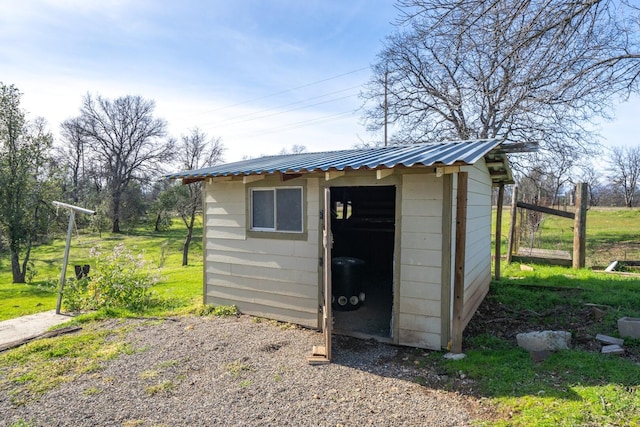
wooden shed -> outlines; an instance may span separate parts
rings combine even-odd
[[[396,344],[432,349],[439,349],[458,344],[464,329],[488,291],[491,278],[491,188],[512,180],[505,150],[499,140],[474,140],[263,157],[168,175],[185,183],[204,180],[204,303],[220,305],[234,304],[242,313],[290,322],[325,331],[330,343],[330,332],[377,339]]]

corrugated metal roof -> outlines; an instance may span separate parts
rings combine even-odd
[[[183,179],[191,181],[209,177],[258,175],[280,173],[294,173],[325,172],[329,170],[344,170],[373,169],[402,167],[445,165],[471,165],[477,162],[500,144],[500,140],[491,139],[489,140],[480,140],[413,144],[364,149],[355,149],[324,152],[269,156],[209,167],[201,169],[184,171],[170,174],[165,177],[172,179]]]

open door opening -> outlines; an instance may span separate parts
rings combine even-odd
[[[381,339],[388,339],[392,337],[394,257],[396,193],[395,186],[365,186],[361,187],[331,187],[331,230],[333,234],[332,267],[332,302],[334,325],[334,332],[348,335]]]

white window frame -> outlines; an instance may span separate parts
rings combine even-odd
[[[278,233],[282,233],[299,234],[304,233],[304,190],[302,186],[289,186],[285,187],[257,187],[251,188],[249,193],[250,209],[250,217],[249,230],[252,231]],[[300,223],[301,227],[300,230],[282,230],[277,228],[278,209],[277,202],[277,190],[295,189],[300,191]],[[265,227],[254,227],[254,192],[264,192],[267,191],[273,191],[273,224],[274,224],[273,228]]]

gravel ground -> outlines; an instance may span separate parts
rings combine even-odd
[[[100,327],[119,329],[125,325],[129,327],[125,338],[136,351],[103,363],[103,369],[62,384],[24,405],[14,406],[9,398],[11,390],[0,390],[0,425],[11,426],[20,421],[30,426],[202,426],[217,425],[242,426],[284,425],[355,426],[371,425],[448,426],[467,426],[478,420],[492,418],[491,408],[474,398],[418,384],[413,380],[417,377],[434,384],[447,379],[412,364],[411,356],[416,350],[346,337],[334,337],[333,364],[310,367],[305,360],[313,345],[321,345],[322,337],[319,332],[244,316],[228,318],[185,317],[157,322],[145,320],[105,321]]]

